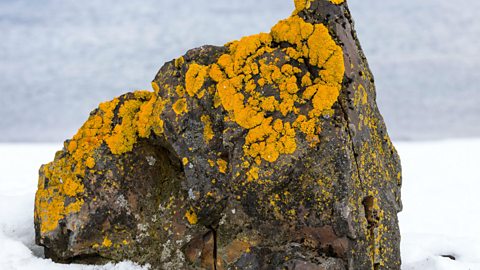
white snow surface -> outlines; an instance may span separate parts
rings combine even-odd
[[[402,159],[404,181],[402,195],[405,210],[399,215],[402,237],[402,270],[480,270],[480,201],[478,193],[480,186],[480,173],[478,169],[480,162],[480,139],[428,142],[401,142],[396,145]],[[40,270],[44,269],[91,270],[108,270],[147,269],[130,262],[100,266],[68,265],[57,264],[43,257],[42,248],[36,246],[34,242],[33,215],[34,195],[36,190],[38,170],[41,164],[51,161],[56,150],[61,149],[61,144],[0,144],[0,270]],[[444,257],[442,255],[454,256],[455,260]]]

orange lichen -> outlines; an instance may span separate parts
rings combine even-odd
[[[98,112],[89,118],[72,140],[66,143],[65,147],[70,155],[69,157],[64,157],[44,166],[42,170],[43,174],[40,179],[38,189],[36,195],[36,208],[35,217],[41,219],[40,228],[41,232],[44,233],[54,230],[58,225],[59,220],[68,215],[79,211],[83,202],[81,196],[84,190],[83,184],[77,176],[83,176],[87,167],[94,165],[91,160],[94,150],[102,144],[104,137],[108,136],[111,130],[111,122],[114,116],[113,111],[119,102],[116,98],[115,100],[100,104]],[[70,197],[75,201],[66,207],[65,204],[66,197]]]
[[[208,162],[211,167],[214,167],[215,165],[215,161],[214,161],[210,159],[208,159]]]
[[[107,248],[112,246],[112,241],[106,236],[105,235],[103,242],[102,241],[102,246],[107,247]]]
[[[186,98],[181,98],[183,99],[179,99],[173,104],[172,108],[177,115],[181,115],[187,112],[188,112],[187,103],[187,102]]]
[[[138,135],[143,138],[148,138],[151,134],[152,130],[157,135],[163,134],[164,128],[163,130],[164,122],[160,116],[165,106],[166,102],[160,99],[158,99],[156,95],[153,95],[151,99],[147,102],[143,103],[138,113],[138,118],[136,124],[138,131]]]
[[[311,8],[310,7],[312,1],[313,3],[313,0],[294,0],[295,5],[295,9],[294,14],[296,14],[301,11],[305,9]]]
[[[90,157],[88,158],[87,158],[86,162],[86,166],[91,169],[95,166],[95,162],[96,163],[94,158]]]
[[[190,224],[193,225],[197,224],[198,223],[198,219],[197,215],[193,209],[192,208],[185,212],[185,217]]]
[[[58,225],[58,221],[67,215],[73,213],[78,212],[83,204],[83,199],[77,197],[84,192],[84,186],[77,178],[76,174],[70,170],[67,170],[69,164],[63,159],[61,159],[56,162],[55,166],[48,164],[42,167],[43,175],[44,178],[49,179],[48,186],[45,185],[45,181],[39,181],[38,189],[35,199],[36,208],[35,217],[41,219],[40,229],[42,233],[54,230]],[[67,205],[65,203],[66,196],[75,199]]]
[[[284,123],[280,120],[276,120],[272,126],[272,118],[268,118],[258,126],[250,130],[246,136],[244,150],[246,154],[254,158],[258,156],[267,161],[272,162],[276,161],[280,154],[291,154],[296,150],[295,132],[290,123]]]
[[[125,99],[116,99],[101,104],[73,138],[65,144],[66,155],[45,166],[43,170],[45,181],[40,181],[36,199],[36,217],[41,218],[41,231],[45,233],[56,229],[60,220],[82,208],[85,189],[81,181],[87,172],[93,172],[96,165],[96,150],[105,144],[114,156],[130,152],[139,138],[148,138],[153,133],[162,135],[164,123],[160,116],[165,108],[172,109],[178,117],[188,112],[187,104],[192,105],[191,98],[213,97],[213,107],[225,109],[224,121],[233,123],[246,132],[243,148],[247,181],[257,181],[261,177],[268,177],[267,173],[261,170],[263,161],[275,162],[283,155],[293,154],[297,149],[297,143],[304,138],[313,146],[319,142],[321,115],[331,114],[333,105],[338,99],[345,70],[342,50],[332,38],[326,26],[307,22],[297,15],[293,15],[274,26],[269,34],[263,33],[247,37],[227,44],[228,51],[219,57],[216,63],[207,66],[194,63],[187,63],[182,57],[175,60],[174,65],[177,69],[186,67],[185,85],[174,86],[152,83],[155,93],[144,91],[135,92],[132,97]],[[200,119],[204,126],[204,139],[208,144],[215,136],[210,117],[204,114]],[[208,162],[212,167],[216,164],[220,173],[227,173],[229,164],[226,160],[214,158]],[[295,0],[295,14],[310,7],[312,0]],[[184,215],[192,225],[198,222],[195,212],[191,209]],[[173,99],[161,100],[160,91]],[[373,126],[373,122],[365,118],[366,124]],[[342,0],[330,0],[338,5]],[[65,205],[68,196],[70,204]],[[189,161],[185,157],[184,166]],[[203,86],[208,81],[208,88]]]
[[[219,166],[219,171],[222,173],[226,173],[228,165],[228,162],[222,159],[218,159],[217,162],[218,168]]]
[[[142,102],[138,100],[129,100],[124,102],[119,111],[119,115],[122,119],[122,123],[115,126],[111,135],[104,139],[109,147],[112,153],[117,155],[131,151],[136,141],[136,137],[137,129],[134,124],[135,122],[136,112],[138,112],[142,104]]]
[[[156,82],[152,82],[151,85],[152,85],[152,89],[153,89],[155,93],[159,93],[160,89],[158,84]]]
[[[152,92],[142,91],[136,91],[132,97],[120,103],[119,98],[100,104],[98,110],[93,113],[71,140],[65,143],[66,155],[43,167],[36,197],[36,209],[35,216],[41,220],[40,229],[43,234],[56,229],[60,220],[71,214],[79,212],[83,204],[83,197],[85,190],[82,180],[88,170],[93,170],[96,164],[95,151],[105,142],[112,154],[119,155],[131,151],[138,138],[150,136],[152,131],[159,135],[163,133],[163,122],[159,117],[166,103],[160,100]],[[121,120],[117,125],[112,125],[114,116]],[[156,83],[152,83],[152,86],[158,93],[159,89]],[[118,110],[117,116],[113,113]],[[66,205],[66,201],[71,202]]]
[[[339,4],[345,3],[344,2],[344,0],[329,0],[330,2],[338,5]]]
[[[63,187],[62,186],[63,191],[66,196],[74,197],[76,194],[85,192],[84,191],[84,188],[82,184],[79,183],[71,178],[67,178],[64,182]]]
[[[225,76],[223,72],[217,64],[212,64],[209,70],[209,74],[208,74],[210,78],[214,80],[215,82],[219,82],[223,80],[224,80]]]
[[[185,95],[185,89],[182,85],[178,85],[175,90],[177,95],[180,97],[184,97]]]
[[[308,141],[313,145],[319,142],[318,134],[320,130],[318,120],[322,113],[329,112],[338,98],[344,74],[344,65],[342,48],[336,44],[323,24],[311,24],[304,21],[301,17],[294,15],[274,26],[270,34],[264,33],[247,37],[228,44],[229,52],[220,56],[217,62],[209,66],[201,66],[197,64],[191,64],[187,73],[186,88],[191,90],[190,97],[199,91],[206,79],[204,73],[216,83],[216,92],[214,98],[214,107],[221,106],[230,113],[228,119],[248,131],[245,139],[244,152],[258,163],[258,158],[273,163],[283,154],[292,154],[296,149],[296,129],[305,134]],[[295,65],[289,64],[278,65],[279,58],[270,59],[263,56],[268,53],[280,51],[301,63],[308,58],[308,64],[319,68],[318,74],[305,73]],[[266,117],[267,113],[279,112],[285,117],[291,114],[298,115],[294,122],[285,122],[275,117]],[[262,94],[262,88],[267,87],[277,90],[278,98],[272,95],[266,96]],[[311,0],[294,1],[298,10],[309,7]],[[272,46],[273,40],[278,44],[287,42],[292,45],[284,49]],[[302,113],[298,105],[311,103],[310,109]],[[253,76],[260,76],[256,80]]]
[[[207,115],[202,115],[201,118],[201,120],[204,125],[204,130],[203,135],[204,133],[204,139],[206,143],[207,143],[213,139],[214,135],[214,133],[212,127],[212,123],[210,117]]]
[[[180,68],[185,62],[185,61],[184,57],[180,57],[176,59],[175,60],[174,64],[176,68]]]
[[[207,68],[203,66],[194,63],[192,64],[191,64],[188,71],[187,71],[185,80],[186,84],[186,90],[190,97],[193,97],[202,87],[204,83],[205,78],[207,74]]]
[[[255,166],[252,166],[250,170],[247,173],[247,180],[249,181],[258,180],[259,178],[259,168]]]

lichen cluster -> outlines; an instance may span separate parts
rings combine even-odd
[[[185,84],[176,87],[175,92],[178,97],[175,101],[161,99],[158,94],[161,89],[154,81],[153,85],[154,92],[136,91],[131,99],[123,100],[116,99],[101,104],[73,138],[65,143],[66,155],[44,167],[44,178],[49,181],[42,181],[36,196],[37,212],[42,221],[42,232],[52,231],[57,227],[58,221],[67,215],[79,211],[83,203],[84,188],[82,180],[87,171],[94,172],[96,161],[96,149],[105,144],[114,156],[130,152],[139,138],[148,138],[153,132],[158,135],[163,134],[163,120],[161,115],[168,102],[174,113],[178,116],[188,113],[188,99],[204,97],[207,90],[214,93],[214,107],[221,107],[228,112],[227,120],[248,131],[245,138],[244,153],[258,165],[263,161],[274,162],[283,154],[292,154],[296,151],[298,133],[302,132],[312,145],[318,144],[320,129],[319,121],[321,114],[329,114],[332,106],[338,98],[344,72],[343,54],[341,49],[332,38],[324,25],[307,23],[296,14],[278,23],[269,34],[264,33],[243,38],[238,41],[227,44],[228,52],[220,56],[215,64],[206,66],[195,63],[189,64],[185,77]],[[204,114],[200,119],[204,125],[203,137],[206,143],[210,142],[215,136],[210,116]],[[246,161],[247,173],[247,181],[259,179],[259,168]],[[219,158],[215,163],[221,173],[227,173],[229,163]],[[205,89],[203,84],[210,79],[215,83],[215,88]],[[301,71],[300,65],[310,65],[313,73]],[[176,67],[185,64],[184,58],[180,58],[175,61]],[[72,198],[67,206],[65,202],[67,197]],[[297,7],[308,7],[300,3]],[[282,43],[290,44],[283,48]],[[280,55],[275,58],[270,55]]]
[[[295,8],[294,14],[296,14],[302,11],[303,10],[308,9],[311,7],[311,3],[315,0],[294,0]],[[339,5],[345,2],[345,0],[327,0],[330,2],[334,4]]]
[[[186,257],[197,263],[197,241],[207,241],[205,230],[215,230],[221,240],[211,250],[238,249],[222,259],[232,263],[246,253],[257,254],[268,250],[270,240],[300,243],[298,247],[317,256],[326,244],[320,233],[339,241],[333,249],[344,250],[335,255],[335,259],[353,258],[369,266],[391,265],[388,258],[397,251],[395,238],[396,212],[401,206],[398,190],[401,183],[399,161],[375,105],[373,79],[360,49],[355,47],[355,35],[346,24],[351,23],[344,0],[327,0],[323,3],[312,0],[295,0],[295,10],[290,17],[277,23],[270,32],[245,37],[221,47],[205,46],[191,51],[162,67],[152,85],[154,91],[137,91],[100,104],[73,138],[65,142],[64,149],[57,153],[54,161],[42,167],[35,204],[35,222],[41,245],[49,246],[51,240],[69,237],[69,247],[78,248],[88,254],[97,253],[105,258],[122,258],[151,249],[144,262],[160,257],[164,269],[183,268]],[[260,243],[255,239],[269,227],[279,229],[279,237],[269,237],[267,243]],[[90,235],[92,231],[97,234],[86,240],[80,234]],[[285,245],[274,250],[290,250]],[[191,243],[192,253],[184,252]],[[237,232],[238,227],[245,227],[245,231]],[[145,205],[137,204],[145,198]],[[98,220],[106,217],[101,225]]]
[[[70,214],[78,212],[83,205],[84,185],[82,181],[87,172],[95,173],[96,157],[96,150],[105,144],[113,154],[118,155],[131,151],[138,138],[146,138],[150,136],[152,131],[160,135],[163,131],[163,121],[159,118],[165,102],[159,101],[153,93],[146,91],[138,91],[133,93],[131,98],[126,100],[114,99],[108,102],[101,103],[98,108],[78,131],[73,138],[65,143],[65,153],[59,152],[61,156],[42,168],[44,181],[39,181],[38,190],[36,196],[36,208],[35,216],[41,219],[41,232],[46,233],[57,228],[59,220]]]
[[[245,139],[244,152],[260,165],[261,161],[275,162],[283,154],[293,154],[297,146],[297,132],[302,132],[313,146],[318,143],[320,130],[319,117],[323,114],[328,114],[339,95],[344,72],[343,52],[330,35],[327,28],[321,24],[314,25],[306,22],[298,16],[294,15],[274,26],[270,34],[264,33],[243,38],[227,45],[229,52],[220,56],[217,62],[211,65],[205,66],[194,63],[190,65],[186,74],[185,85],[186,91],[191,98],[199,94],[207,79],[213,80],[216,86],[215,99],[215,107],[222,106],[229,114],[229,119],[248,131]],[[299,67],[306,64],[316,68],[314,74],[303,72]],[[290,46],[283,48],[278,45],[287,42]],[[281,55],[273,59],[270,55]]]

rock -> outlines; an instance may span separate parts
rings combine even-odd
[[[376,105],[374,81],[357,39],[347,4],[340,0],[295,0],[296,8],[292,16],[276,24],[269,34],[253,35],[220,47],[206,46],[191,51],[162,67],[152,83],[154,92],[140,91],[123,95],[99,106],[71,140],[67,140],[52,162],[41,167],[35,203],[35,227],[37,244],[44,246],[46,256],[58,262],[93,263],[127,260],[149,265],[157,269],[400,269],[399,232],[397,214],[402,208],[400,197],[401,175],[400,160],[387,134],[385,125]]]

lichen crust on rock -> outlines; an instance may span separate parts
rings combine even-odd
[[[342,0],[295,0],[295,9],[290,17],[277,23],[270,32],[245,37],[221,47],[205,46],[188,51],[185,55],[165,64],[152,82],[153,91],[138,91],[126,94],[99,105],[73,138],[67,141],[51,163],[42,166],[35,201],[36,242],[45,247],[46,256],[58,262],[102,263],[127,259],[161,269],[400,269],[399,234],[397,214],[402,208],[400,196],[401,178],[400,160],[387,134],[385,125],[376,105],[374,81],[356,36],[346,2]]]

